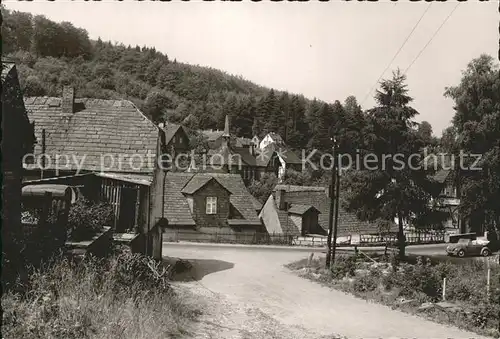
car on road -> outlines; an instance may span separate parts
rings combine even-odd
[[[486,257],[492,254],[492,250],[489,246],[490,242],[485,240],[474,240],[461,238],[458,242],[454,244],[450,244],[446,249],[446,253],[450,256],[456,256],[460,257],[471,256],[478,256],[478,255]]]

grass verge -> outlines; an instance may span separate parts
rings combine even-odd
[[[179,296],[171,289],[167,270],[151,259],[143,256],[123,253],[108,259],[86,259],[78,264],[62,259],[30,274],[29,284],[24,294],[7,292],[2,296],[3,322],[2,330],[4,338],[139,338],[176,338],[186,334],[189,327],[199,314],[194,297],[190,299],[188,295]]]
[[[353,255],[339,255],[331,270],[325,269],[325,259],[315,259],[309,264],[307,259],[289,264],[287,267],[305,277],[354,295],[363,299],[384,304],[403,311],[420,315],[433,321],[451,325],[481,334],[499,338],[498,325],[500,307],[498,303],[500,295],[500,267],[490,264],[490,288],[488,294],[486,286],[488,266],[483,262],[476,260],[447,260],[449,258],[409,257],[403,262],[397,262],[395,257],[375,254],[370,254],[371,259]],[[442,303],[443,277],[447,280],[445,295],[446,303]]]

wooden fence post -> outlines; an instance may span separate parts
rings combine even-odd
[[[491,270],[492,269],[488,268],[487,275],[487,296],[489,300],[490,294],[490,282],[491,274]]]
[[[311,267],[312,262],[314,254],[314,252],[313,252],[309,255],[308,262],[308,267]]]
[[[447,277],[443,278],[443,282],[442,295],[442,300],[445,301],[446,299],[446,278]]]

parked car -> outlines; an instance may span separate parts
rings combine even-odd
[[[468,255],[472,256],[477,255],[486,257],[491,255],[492,251],[489,246],[490,242],[485,240],[481,241],[477,240],[466,239],[462,238],[457,243],[447,246],[446,251],[448,255],[453,256],[464,257]]]

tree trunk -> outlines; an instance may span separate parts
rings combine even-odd
[[[402,214],[398,212],[398,239],[399,257],[401,261],[405,258],[405,254],[406,240],[404,235],[403,222],[401,215]]]

